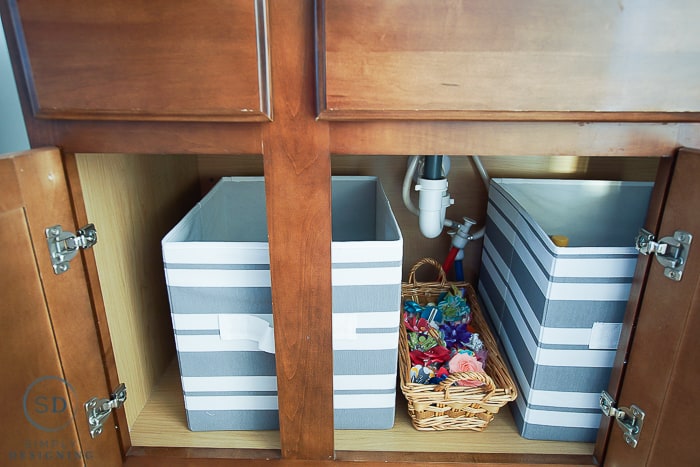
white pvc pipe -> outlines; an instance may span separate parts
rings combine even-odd
[[[421,205],[421,209],[416,208],[411,198],[411,187],[421,156],[410,156],[406,173],[403,181],[402,190],[402,197],[404,204],[409,211],[419,217],[419,224],[422,234],[428,238],[434,238],[439,235],[442,230],[442,226],[451,227],[460,225],[454,221],[445,218],[445,210],[446,206],[441,205],[446,201],[438,201],[438,194],[424,194],[428,195],[424,201],[419,198],[419,205]],[[478,155],[473,155],[471,159],[479,175],[487,190],[488,190],[490,182],[490,177],[486,171],[480,158]],[[469,235],[470,240],[482,238],[485,233],[485,225]],[[432,187],[425,191],[432,192],[435,188]]]
[[[420,178],[416,186],[416,190],[420,192],[419,203],[419,226],[422,234],[428,238],[435,238],[442,232],[446,209],[452,202],[447,191],[448,184],[446,179],[432,180]]]

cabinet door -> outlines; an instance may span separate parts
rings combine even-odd
[[[190,121],[265,121],[271,119],[267,38],[266,0],[208,0],[195,2],[154,0],[84,2],[77,0],[7,0],[20,47],[34,115],[39,118],[58,119]]]
[[[667,465],[671,466],[700,465],[700,454],[695,445],[698,430],[693,418],[700,408],[698,389],[700,381],[697,365],[700,355],[698,336],[700,332],[700,217],[697,213],[697,207],[700,202],[700,185],[696,182],[700,170],[700,151],[680,150],[677,158],[668,190],[657,237],[673,235],[676,230],[685,230],[694,236],[681,280],[673,281],[664,276],[664,268],[652,258],[643,294],[640,299],[639,317],[637,321],[622,385],[617,398],[619,407],[630,407],[633,403],[646,412],[637,447],[633,448],[626,444],[621,431],[614,421],[608,436],[607,453],[604,457],[604,465],[617,466]]]
[[[611,2],[607,0],[449,0],[443,1],[405,0],[323,0],[318,11],[319,114],[326,119],[565,120],[677,120],[697,118],[700,111],[700,89],[690,77],[700,74],[700,3],[690,0]]]
[[[3,465],[65,465],[112,466],[121,464],[120,442],[113,417],[108,418],[102,435],[91,439],[83,404],[94,396],[105,397],[110,393],[106,380],[102,352],[95,330],[95,320],[85,274],[79,257],[74,260],[70,271],[55,276],[50,260],[44,229],[57,224],[74,229],[73,217],[60,154],[56,149],[43,149],[0,157],[0,242],[3,246],[3,258],[0,270],[0,289],[1,293],[0,364],[4,371],[0,395],[0,412],[3,422],[0,426],[0,455],[4,460]]]

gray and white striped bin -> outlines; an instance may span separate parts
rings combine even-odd
[[[162,249],[189,429],[195,431],[226,430],[278,429],[278,412],[264,182],[263,177],[228,177],[223,179],[163,238]],[[334,416],[336,429],[388,429],[394,423],[403,244],[402,235],[377,177],[332,177],[333,238],[332,253]]]
[[[490,185],[486,229],[478,287],[480,296],[507,356],[521,395],[511,408],[522,436],[533,439],[594,442],[601,415],[598,405],[599,393],[607,388],[637,259],[634,239],[645,218],[653,183],[575,180],[494,179]],[[563,235],[569,238],[569,247],[555,246],[549,235]]]

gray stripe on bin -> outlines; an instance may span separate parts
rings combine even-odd
[[[174,332],[175,335],[202,335],[219,336],[221,332],[217,329],[195,330],[179,329],[175,329]]]
[[[174,263],[165,263],[165,269],[186,269],[217,270],[269,270],[270,268],[269,264],[252,264],[248,263],[242,264],[212,264],[208,263],[204,264]]]
[[[276,372],[274,354],[252,351],[227,351],[223,352],[178,352],[182,376],[274,376]],[[381,375],[392,374],[396,372],[398,349],[390,349],[386,350],[333,350],[334,375],[355,375],[359,374],[372,375]]]
[[[227,313],[258,314],[271,313],[272,307],[271,291],[269,287],[170,287],[168,289],[172,313],[179,314],[223,314]]]
[[[333,355],[334,375],[356,375],[360,374],[369,375],[381,375],[392,374],[396,372],[397,365],[398,349],[390,349],[386,350],[334,350]]]
[[[188,425],[192,431],[244,430],[275,430],[279,428],[279,417],[277,411],[265,410],[252,410],[248,411],[234,410],[193,411],[187,411]],[[393,427],[395,412],[395,408],[380,408],[368,409],[334,409],[334,429],[389,429]]]
[[[350,429],[363,429],[368,430],[391,429],[394,424],[395,410],[394,406],[389,408],[373,408],[351,409],[334,409],[334,428],[339,430]]]
[[[209,410],[205,411],[195,410],[187,410],[188,427],[193,431],[241,430],[275,430],[279,428],[279,416],[277,410]]]
[[[332,304],[334,313],[388,312],[396,311],[398,313],[401,307],[401,288],[399,283],[395,285],[360,285],[338,286],[332,287]]]
[[[269,287],[176,287],[168,287],[172,313],[178,314],[231,313],[259,314],[271,312],[272,306],[271,292]],[[387,312],[399,310],[401,301],[400,284],[390,285],[360,285],[338,286],[332,287],[333,313]]]
[[[275,355],[264,352],[246,351],[232,351],[230,352],[177,352],[182,376],[192,377],[239,376],[276,376]]]
[[[357,334],[386,334],[397,333],[399,328],[397,325],[396,327],[384,328],[357,328],[356,330]]]

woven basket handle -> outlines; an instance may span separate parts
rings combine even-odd
[[[451,374],[444,380],[437,384],[434,390],[437,391],[444,391],[448,397],[450,389],[454,383],[464,380],[479,381],[484,383],[482,386],[474,387],[474,389],[479,389],[488,395],[484,397],[483,402],[487,401],[496,389],[495,383],[489,375],[483,372],[459,372]]]
[[[438,270],[438,278],[441,285],[447,287],[447,280],[445,272],[443,269],[441,264],[436,260],[432,258],[427,257],[421,259],[414,264],[411,269],[409,275],[408,279],[408,283],[413,285],[417,285],[418,283],[415,276],[417,271],[421,266],[428,265],[432,266]]]

